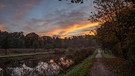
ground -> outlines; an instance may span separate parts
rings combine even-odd
[[[116,74],[110,71],[109,72],[109,68],[108,70],[103,63],[101,52],[99,49],[98,52],[95,58],[94,64],[93,65],[88,75],[89,76],[118,76]]]

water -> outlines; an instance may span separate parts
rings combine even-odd
[[[42,62],[38,63],[38,64],[35,68],[31,68],[27,66],[24,64],[23,63],[22,67],[14,67],[16,68],[9,67],[8,70],[10,71],[11,75],[12,76],[26,76],[24,75],[31,76],[36,76],[43,75],[48,76],[57,75],[60,71],[61,70],[60,66],[54,63],[50,63],[50,64],[45,62]]]
[[[0,76],[3,76],[3,70],[4,69],[0,68]]]
[[[70,59],[66,59],[63,57],[62,56],[59,60],[59,62],[57,63],[52,59],[48,62],[39,62],[38,65],[32,68],[27,66],[25,63],[20,66],[22,67],[7,67],[7,73],[11,75],[12,76],[53,76],[58,75],[58,74],[62,69],[63,65],[64,67],[68,67],[73,64],[73,61]],[[3,76],[3,70],[4,69],[0,68],[0,76]]]

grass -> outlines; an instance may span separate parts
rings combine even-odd
[[[37,52],[33,53],[35,52],[31,53],[28,53],[16,54],[2,55],[0,55],[0,59],[1,58],[14,57],[25,56],[38,55],[46,54],[51,53],[53,53],[53,51],[49,52]]]
[[[83,62],[73,67],[68,70],[68,73],[67,73],[63,75],[60,76],[86,76],[90,68],[92,67],[93,59],[97,53],[97,52],[96,50],[93,54],[93,55],[90,56],[83,61],[81,61]]]
[[[106,53],[102,51],[101,53],[104,59],[105,58],[115,58],[115,56],[109,53]]]
[[[105,64],[107,68],[108,68],[112,71],[118,74],[118,76],[135,76],[135,73],[133,72],[132,71],[130,67],[131,67],[128,61],[120,58],[118,58],[107,52],[105,53],[102,51],[101,53],[104,59]]]
[[[131,67],[128,61],[126,60],[125,60],[118,58],[108,58],[104,59],[105,62],[107,67],[118,74],[118,76],[135,76],[135,73],[133,71],[135,70],[131,70]]]

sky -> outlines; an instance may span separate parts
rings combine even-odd
[[[90,30],[95,29],[98,24],[100,23],[96,22],[92,23],[89,21],[88,20],[89,17],[91,12],[95,10],[93,6],[93,0],[87,0],[82,4],[73,4],[68,1],[50,0],[0,0],[0,30],[4,31],[13,32],[18,32],[22,31],[25,34],[32,32],[34,32],[41,36],[45,36],[43,35],[50,36],[57,35],[65,37],[70,36],[77,35],[88,34]]]

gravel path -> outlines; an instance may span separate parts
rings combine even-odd
[[[103,63],[102,58],[101,51],[99,49],[98,52],[95,58],[94,64],[93,65],[91,69],[89,74],[87,75],[90,76],[116,76],[116,74],[108,70]]]

